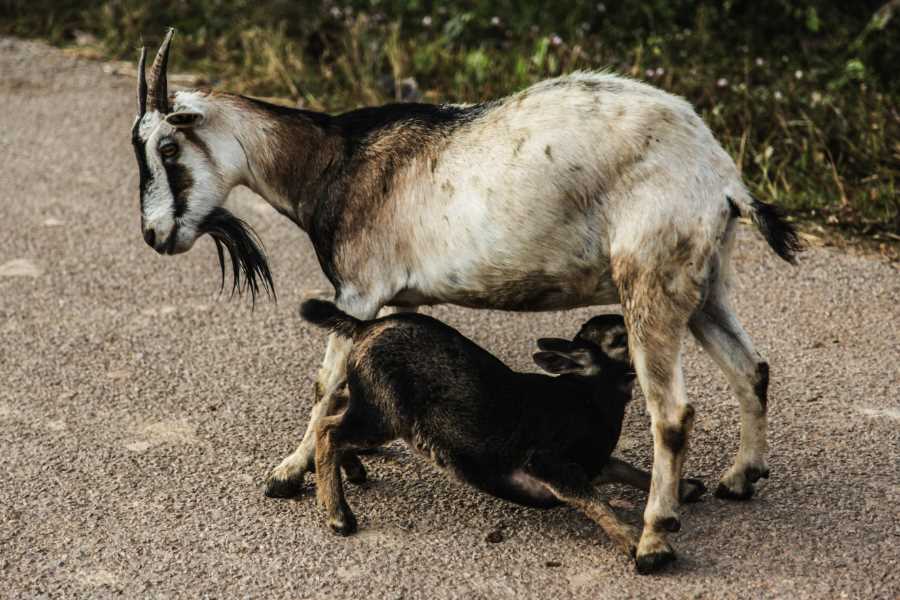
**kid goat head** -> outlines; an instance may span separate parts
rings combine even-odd
[[[170,43],[175,29],[169,29],[147,76],[145,72],[146,47],[142,49],[138,67],[138,114],[132,129],[132,141],[139,170],[141,221],[144,240],[160,254],[177,254],[189,250],[200,235],[209,234],[215,242],[224,284],[225,270],[224,250],[228,250],[233,272],[233,292],[247,288],[254,300],[261,288],[274,297],[274,288],[265,253],[257,236],[250,226],[222,207],[229,191],[240,182],[247,159],[237,139],[222,122],[224,118],[204,104],[193,106],[181,103],[171,106],[167,88],[167,67]]]

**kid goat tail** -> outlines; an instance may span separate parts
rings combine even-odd
[[[300,310],[301,317],[312,324],[329,330],[344,337],[351,338],[362,327],[363,322],[341,311],[334,303],[317,299],[311,299],[302,303]]]
[[[778,206],[762,202],[752,197],[745,191],[741,189],[741,193],[728,196],[728,200],[733,210],[742,216],[750,218],[756,225],[774,252],[784,260],[792,264],[796,264],[795,254],[803,251],[805,247],[800,239],[794,226],[787,221],[784,213]]]

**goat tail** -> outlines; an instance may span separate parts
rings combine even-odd
[[[796,264],[795,254],[803,251],[805,246],[799,237],[795,227],[786,220],[786,215],[780,207],[757,200],[742,188],[739,194],[728,194],[727,199],[733,211],[752,220],[775,253],[784,260],[792,264]]]
[[[317,299],[311,299],[301,303],[300,314],[303,319],[315,325],[329,330],[343,337],[352,338],[363,325],[363,321],[341,311],[334,303]]]

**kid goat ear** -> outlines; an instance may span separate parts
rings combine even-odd
[[[583,366],[563,354],[550,351],[544,351],[533,354],[533,360],[540,368],[549,373],[560,374],[579,372],[583,371]]]

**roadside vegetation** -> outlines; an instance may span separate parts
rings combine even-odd
[[[168,25],[179,29],[173,69],[200,73],[210,84],[262,97],[279,97],[309,108],[334,112],[362,105],[392,101],[411,94],[427,101],[475,101],[503,95],[540,79],[579,69],[609,69],[651,82],[693,102],[738,163],[755,195],[788,208],[795,218],[894,245],[900,238],[900,76],[900,0],[843,2],[772,0],[731,0],[720,3],[656,0],[629,2],[559,2],[495,0],[444,3],[415,0],[324,1],[296,0],[212,0],[180,1],[112,0],[102,3],[79,0],[0,0],[0,32],[45,39],[102,58],[135,60],[140,43],[156,46]]]

